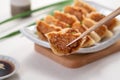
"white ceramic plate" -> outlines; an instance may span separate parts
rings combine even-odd
[[[98,43],[93,46],[86,48],[81,48],[77,51],[75,52],[80,54],[83,53],[90,53],[99,51],[104,49],[110,46],[120,39],[120,26],[118,26],[114,29],[113,34],[114,32],[114,36],[110,38]],[[49,43],[39,39],[38,37],[39,36],[35,34],[36,32],[36,25],[28,27],[24,27],[20,30],[23,34],[24,35],[31,40],[37,44],[47,48],[51,48],[50,47]],[[87,3],[88,3],[96,8],[98,12],[103,13],[101,14],[107,15],[112,12],[112,10],[103,6],[100,5],[93,2],[87,1]],[[120,20],[120,16],[116,17]]]
[[[5,61],[9,63],[12,63],[14,67],[13,73],[12,71],[10,74],[0,77],[0,80],[6,79],[7,78],[15,74],[19,67],[19,66],[18,62],[14,59],[8,56],[6,56],[0,55],[0,61]]]

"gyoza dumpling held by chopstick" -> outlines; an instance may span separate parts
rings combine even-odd
[[[78,30],[70,28],[66,28],[66,29],[61,30],[63,31],[55,32],[51,32],[46,34],[46,38],[47,37],[50,44],[52,50],[54,54],[61,56],[63,55],[67,55],[71,54],[77,50],[79,50],[81,47],[94,45],[95,43],[95,42],[91,37],[87,36],[86,36],[83,38],[79,40],[73,44],[67,47],[66,45],[73,40],[80,36],[81,34]]]

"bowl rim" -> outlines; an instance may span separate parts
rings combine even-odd
[[[2,60],[10,63],[13,64],[14,68],[14,70],[10,73],[4,76],[0,77],[0,80],[3,79],[7,78],[15,74],[17,71],[20,65],[19,66],[18,61],[13,58],[9,56],[4,55],[0,55],[0,60]]]

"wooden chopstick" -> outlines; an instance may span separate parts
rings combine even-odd
[[[120,14],[120,7],[118,8],[110,14],[101,20],[97,23],[96,22],[96,26],[95,24],[94,26],[90,28],[79,36],[79,37],[75,39],[65,46],[69,46],[74,43],[80,39],[84,37],[89,33],[93,31],[99,27],[113,18]]]

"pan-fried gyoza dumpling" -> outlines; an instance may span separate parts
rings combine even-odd
[[[85,26],[86,25],[79,23],[81,22],[75,22],[72,26],[73,29],[77,29],[82,33],[83,33],[89,29]],[[101,37],[94,31],[93,31],[88,35],[94,40],[96,41],[94,42],[99,42],[101,39]]]
[[[82,21],[84,16],[86,16],[87,12],[84,8],[77,7],[73,6],[67,6],[64,8],[64,12],[67,13],[72,14],[70,15],[75,15],[79,21]]]
[[[104,38],[112,37],[113,35],[113,33],[109,30],[108,29],[106,25],[103,25],[101,26],[94,31],[103,39]],[[89,18],[85,18],[83,21],[83,24],[87,27],[89,28],[95,25],[96,23],[96,22]]]
[[[54,17],[59,20],[68,24],[71,25],[75,22],[79,20],[73,15],[67,14],[69,13],[64,13],[59,11],[55,11],[54,13]]]
[[[87,10],[88,14],[89,13],[96,11],[96,9],[87,3],[82,0],[75,0],[74,6],[81,7]]]
[[[61,30],[63,31],[55,32],[51,32],[46,34],[47,37],[50,44],[51,48],[54,53],[55,54],[60,56],[64,55],[68,55],[71,54],[82,47],[94,45],[92,44],[95,44],[94,39],[93,41],[90,37],[86,36],[83,38],[77,41],[69,46],[66,46],[66,45],[81,35],[81,34],[78,30],[70,28],[66,28],[66,29]]]
[[[62,28],[68,28],[70,26],[66,23],[61,21],[50,15],[48,15],[47,17],[46,15],[45,21],[46,23],[55,25]]]
[[[85,43],[81,46],[84,47],[89,47],[95,44],[94,38],[93,40],[89,35],[86,35],[86,39]],[[81,32],[77,29],[69,28],[67,28],[63,30],[60,32],[67,33],[71,34],[72,32],[72,34],[77,33],[77,32],[81,34]]]
[[[47,41],[47,39],[45,35],[47,33],[54,31],[59,31],[63,28],[59,27],[57,27],[53,25],[49,25],[44,21],[38,21],[37,24],[37,32],[39,36],[40,39]]]
[[[97,22],[104,18],[106,16],[98,12],[93,12],[89,14],[88,17]],[[119,21],[115,18],[114,18],[109,21],[105,23],[105,24],[109,30],[113,30],[119,23]]]

